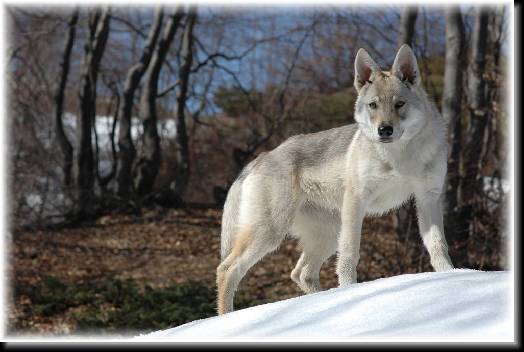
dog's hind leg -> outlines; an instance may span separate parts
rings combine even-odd
[[[219,315],[233,311],[233,307],[234,295],[242,278],[244,277],[248,270],[267,254],[277,249],[286,234],[284,233],[280,236],[274,236],[267,233],[268,230],[261,227],[250,228],[245,226],[237,235],[231,252],[217,268],[217,287],[218,291],[217,306],[217,310]]]
[[[219,314],[223,314],[233,310],[234,295],[241,280],[250,268],[270,252],[276,250],[289,231],[297,208],[298,201],[295,178],[280,177],[276,183],[273,177],[266,176],[270,171],[259,170],[262,174],[252,174],[245,179],[242,185],[242,194],[238,203],[238,220],[235,224],[235,234],[231,239],[231,251],[223,250],[223,262],[217,267],[217,287],[218,291],[217,308]]]
[[[291,278],[306,294],[316,292],[321,290],[319,275],[323,263],[332,255],[336,252],[337,246],[337,236],[340,226],[338,219],[331,214],[320,212],[312,212],[298,214],[293,225],[293,233],[300,238],[300,245],[304,249],[296,265],[291,274]]]
[[[319,275],[322,264],[335,252],[317,252],[308,250],[304,250],[300,258],[292,272],[291,275],[292,280],[301,288],[303,292],[307,294],[317,292],[321,290]]]

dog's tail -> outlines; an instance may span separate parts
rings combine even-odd
[[[237,224],[239,215],[242,180],[236,180],[231,187],[228,192],[224,206],[221,229],[221,261],[223,261],[230,253],[232,249],[232,245],[236,230],[237,230]]]

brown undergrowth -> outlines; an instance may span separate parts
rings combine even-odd
[[[10,304],[8,323],[8,332],[12,334],[24,333],[61,335],[81,331],[84,325],[95,326],[98,331],[113,331],[111,311],[117,309],[107,290],[107,283],[127,286],[121,283],[130,283],[143,292],[163,292],[171,299],[181,299],[168,294],[177,284],[176,293],[184,292],[182,285],[193,281],[207,290],[205,294],[209,301],[201,312],[187,315],[186,319],[203,318],[214,314],[210,307],[214,305],[215,275],[219,259],[221,211],[213,209],[177,209],[165,211],[148,210],[140,218],[129,215],[110,215],[102,217],[92,224],[55,230],[17,231],[13,233],[8,255]],[[359,282],[400,274],[431,270],[428,257],[419,238],[399,238],[392,225],[393,219],[393,215],[366,220],[363,229],[360,264],[358,268]],[[289,276],[300,254],[296,240],[289,239],[274,253],[267,256],[250,271],[241,284],[236,300],[245,300],[239,306],[247,306],[295,297],[302,294],[298,287],[290,280]],[[68,300],[67,292],[82,298],[65,306],[60,302],[37,302],[31,292],[48,289],[54,281],[60,294],[56,300]],[[324,289],[336,287],[335,255],[322,267],[321,283]],[[151,329],[176,325],[169,322],[157,323],[164,313],[160,312],[152,318]],[[81,321],[79,313],[96,302],[96,314]],[[139,296],[135,291],[132,302],[143,305],[150,298]],[[159,293],[154,304],[163,304],[163,293]],[[125,323],[118,322],[119,326],[125,328]],[[191,311],[191,302],[185,309]],[[44,314],[51,310],[54,314]],[[141,319],[142,315],[133,319]]]

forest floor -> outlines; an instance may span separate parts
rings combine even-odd
[[[66,283],[88,284],[104,279],[132,280],[140,287],[148,286],[157,289],[196,280],[215,290],[215,278],[216,268],[219,263],[221,210],[213,209],[171,209],[167,210],[150,210],[138,217],[130,215],[110,215],[99,218],[96,222],[80,226],[49,230],[13,231],[8,258],[10,305],[7,331],[11,333],[53,334],[58,335],[68,334],[75,331],[75,322],[69,308],[50,316],[35,313],[31,296],[20,292],[15,287],[37,287],[49,276]],[[392,226],[394,215],[366,220],[364,224],[359,268],[359,282],[398,274],[431,270],[428,257],[419,238],[400,239]],[[264,303],[298,296],[302,293],[289,277],[300,253],[296,240],[287,239],[276,252],[267,256],[248,273],[240,285],[239,294]],[[324,289],[338,286],[335,268],[335,256],[325,263],[321,272],[321,283]]]

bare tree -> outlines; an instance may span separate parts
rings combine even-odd
[[[109,138],[112,160],[111,170],[104,175],[101,174],[99,166],[100,162],[100,149],[98,143],[98,135],[96,126],[93,126],[93,131],[95,139],[95,157],[96,163],[95,169],[97,182],[103,197],[107,192],[107,186],[111,180],[115,177],[117,165],[117,155],[115,141],[116,128],[120,103],[120,94],[116,82],[113,80],[107,81],[107,76],[103,75],[101,77],[106,87],[111,93],[112,97],[108,100],[106,108],[105,116],[113,116]]]
[[[54,107],[55,129],[56,137],[64,158],[63,164],[64,184],[69,187],[71,180],[71,171],[73,164],[73,148],[64,131],[62,120],[65,91],[65,89],[69,72],[71,53],[74,42],[77,22],[78,22],[79,12],[78,8],[76,8],[71,15],[68,24],[68,30],[65,42],[65,48],[60,66],[60,80],[54,96]]]
[[[179,73],[179,77],[180,87],[177,95],[176,120],[176,154],[177,158],[176,162],[175,179],[172,188],[176,198],[180,201],[189,181],[190,169],[190,162],[188,141],[188,137],[186,128],[185,115],[186,104],[191,67],[193,59],[193,29],[197,18],[196,9],[192,8],[189,12],[184,33],[181,52],[181,63]]]
[[[417,233],[417,226],[416,217],[412,199],[409,203],[399,208],[396,218],[397,222],[397,233],[400,238],[406,237],[407,238]],[[400,23],[400,32],[398,42],[398,47],[404,44],[412,46],[414,40],[416,20],[418,13],[418,8],[407,6],[402,11]]]
[[[102,56],[106,45],[109,33],[110,10],[107,7],[102,10],[98,8],[90,11],[89,16],[89,37],[85,45],[85,49],[81,79],[81,86],[79,95],[80,103],[80,121],[78,131],[79,136],[78,141],[78,153],[76,175],[77,205],[77,215],[81,217],[89,214],[93,209],[95,172],[92,142],[92,128],[96,112],[96,89],[98,73]]]
[[[183,16],[183,9],[179,6],[171,15],[167,23],[163,34],[159,41],[146,73],[145,83],[140,100],[140,115],[143,125],[142,149],[134,169],[134,184],[136,192],[140,196],[144,196],[151,193],[160,165],[160,143],[157,128],[157,122],[156,101],[158,89],[158,83],[160,71],[168,52],[170,45],[174,38]]]
[[[462,206],[461,215],[466,227],[463,246],[467,246],[467,238],[473,230],[474,208],[474,204],[477,196],[481,190],[483,181],[481,175],[481,159],[485,130],[487,123],[488,113],[487,115],[488,105],[486,93],[486,81],[484,77],[488,44],[488,35],[489,9],[485,7],[476,9],[475,18],[475,23],[472,35],[471,46],[471,59],[468,72],[468,96],[470,116],[469,128],[466,134],[463,156],[463,163],[464,173],[460,187],[461,188]]]
[[[483,159],[491,154],[495,158],[495,162],[500,172],[503,167],[504,158],[500,148],[501,141],[499,137],[501,130],[499,127],[500,121],[496,118],[503,110],[498,106],[501,98],[501,87],[505,81],[502,79],[501,56],[502,47],[507,33],[505,29],[507,24],[506,18],[506,8],[502,6],[494,8],[490,16],[490,21],[488,25],[490,48],[492,59],[489,67],[486,68],[486,72],[490,72],[487,76],[487,100],[491,103],[490,112],[493,116],[488,119],[490,119],[488,135],[494,138],[486,140],[486,147],[483,154]]]
[[[163,8],[159,7],[157,10],[147,38],[145,44],[144,49],[137,63],[132,66],[128,71],[124,87],[123,96],[123,100],[120,106],[118,114],[119,127],[118,138],[118,144],[119,150],[117,166],[117,194],[124,197],[128,196],[130,192],[132,164],[136,154],[136,152],[131,135],[131,120],[134,96],[142,77],[150,64],[161,28],[163,17]]]
[[[262,129],[256,122],[250,123],[250,133],[244,148],[233,148],[232,158],[235,164],[236,170],[238,173],[256,153],[261,148],[269,143],[281,129],[290,114],[293,104],[289,92],[293,74],[299,65],[299,59],[303,48],[308,38],[314,33],[318,20],[314,17],[309,25],[301,27],[300,30],[303,34],[295,47],[290,49],[289,56],[290,54],[289,63],[282,73],[283,79],[277,89],[270,90],[264,94],[257,97],[257,90],[244,87],[238,75],[227,68],[218,64],[213,60],[215,66],[231,76],[235,83],[235,88],[238,89],[246,100],[252,115],[254,122],[258,117],[263,123]],[[214,187],[213,192],[216,204],[223,204],[228,189],[233,182],[230,180],[225,187]],[[304,92],[301,92],[300,96],[305,96]],[[257,101],[260,97],[262,101]]]
[[[416,7],[406,6],[403,10],[401,15],[400,26],[400,33],[398,43],[398,48],[403,44],[407,44],[412,46],[415,33],[415,25],[418,13],[418,8]]]
[[[446,122],[452,125],[458,120],[460,120],[461,114],[463,72],[465,63],[465,39],[464,26],[461,13],[459,8],[455,6],[446,9],[446,54],[442,114]]]
[[[458,207],[461,201],[460,194],[460,159],[462,144],[462,134],[463,120],[462,115],[463,79],[463,72],[465,68],[465,31],[460,8],[454,6],[446,9],[446,50],[444,84],[442,107],[442,115],[450,127],[450,134],[451,148],[448,160],[448,167],[446,197],[446,232],[450,241],[456,264],[466,262],[466,251],[461,249],[461,245],[467,241],[467,234],[461,227]]]

